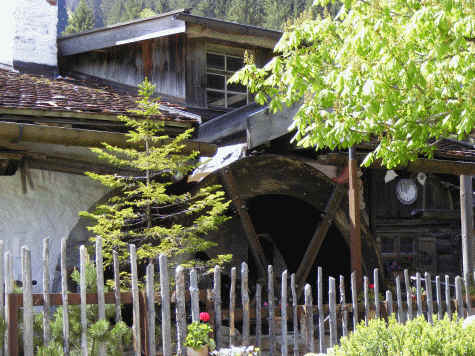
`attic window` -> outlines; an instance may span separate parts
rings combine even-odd
[[[238,70],[244,66],[243,58],[229,55],[214,53],[207,53],[207,103],[208,107],[237,108],[248,104],[248,95],[246,87],[236,84],[227,84],[228,79]]]

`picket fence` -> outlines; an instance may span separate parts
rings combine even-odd
[[[472,307],[469,292],[470,278],[455,277],[455,300],[451,291],[450,277],[445,275],[445,302],[443,302],[440,276],[435,277],[435,302],[432,295],[434,282],[430,274],[426,272],[423,278],[419,272],[415,277],[415,299],[408,270],[403,271],[405,296],[403,296],[400,275],[395,277],[396,301],[389,289],[385,294],[385,300],[380,300],[379,269],[374,269],[372,285],[367,277],[363,277],[363,302],[358,302],[357,282],[355,273],[351,273],[351,303],[346,302],[344,276],[339,276],[339,299],[337,303],[336,278],[329,277],[328,304],[323,303],[323,269],[318,267],[316,307],[312,300],[312,287],[308,284],[303,287],[305,305],[297,304],[300,289],[296,286],[294,273],[290,277],[290,287],[287,270],[282,273],[280,281],[280,300],[278,305],[275,297],[273,267],[268,265],[267,286],[267,300],[263,303],[262,286],[257,283],[254,298],[250,299],[248,284],[248,267],[246,263],[240,264],[241,284],[240,309],[236,304],[238,276],[236,266],[230,270],[231,284],[228,292],[229,304],[227,311],[223,308],[221,279],[222,267],[214,268],[214,288],[202,292],[198,288],[197,270],[192,269],[189,274],[189,293],[185,286],[185,269],[181,266],[176,267],[175,282],[175,296],[171,299],[169,274],[167,257],[162,255],[158,257],[159,267],[160,296],[155,293],[155,271],[153,263],[146,267],[145,291],[139,291],[136,251],[135,245],[130,245],[131,291],[119,292],[120,278],[118,255],[113,253],[113,266],[115,289],[113,293],[105,293],[102,248],[102,241],[99,237],[96,241],[95,257],[97,278],[97,294],[86,293],[86,263],[88,259],[86,247],[80,246],[80,293],[68,293],[66,261],[66,240],[61,240],[61,294],[50,293],[49,260],[49,239],[43,240],[43,294],[32,294],[31,251],[26,247],[22,247],[22,294],[14,293],[11,253],[3,251],[3,241],[0,241],[0,281],[0,295],[5,297],[0,306],[0,315],[5,316],[6,332],[3,354],[13,356],[23,355],[34,356],[33,331],[34,306],[42,306],[43,320],[43,339],[45,346],[51,339],[49,324],[53,305],[62,305],[66,311],[69,305],[80,305],[81,325],[81,355],[87,355],[87,328],[86,305],[98,304],[98,319],[105,319],[105,304],[115,304],[115,322],[122,320],[121,305],[133,304],[133,325],[134,355],[157,355],[157,350],[160,346],[162,356],[185,355],[184,341],[189,320],[186,310],[191,310],[191,321],[199,321],[200,303],[206,305],[205,309],[210,315],[218,349],[234,345],[256,345],[271,356],[277,355],[279,345],[281,355],[299,356],[305,353],[318,351],[324,353],[327,347],[336,345],[340,336],[346,336],[362,319],[367,323],[370,318],[386,318],[394,312],[399,323],[423,314],[431,323],[433,317],[442,318],[446,313],[450,318],[454,312],[459,319],[471,314]],[[63,321],[64,355],[70,355],[70,329],[68,313],[64,313]],[[23,309],[23,350],[19,350],[19,309]],[[162,345],[156,345],[155,330],[161,326]],[[161,311],[161,325],[156,325],[156,309]],[[176,339],[172,340],[172,321],[176,322]],[[105,345],[99,345],[99,355],[106,355]],[[230,335],[222,332],[226,323]],[[172,305],[175,305],[175,315],[172,319]],[[426,293],[424,297],[422,286],[423,281]],[[370,287],[375,298],[370,298]],[[461,284],[465,284],[465,296]],[[434,305],[438,311],[434,315]]]

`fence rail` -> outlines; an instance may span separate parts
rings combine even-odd
[[[146,269],[145,290],[139,290],[135,245],[130,245],[131,291],[120,293],[120,274],[117,253],[113,254],[114,280],[115,287],[113,292],[104,292],[104,274],[102,262],[102,239],[96,239],[96,253],[97,293],[86,293],[86,270],[87,252],[84,246],[80,247],[80,293],[69,293],[68,288],[68,275],[66,271],[66,240],[61,241],[61,293],[51,293],[49,287],[48,263],[49,257],[49,239],[44,239],[43,258],[43,293],[32,294],[31,253],[27,247],[22,247],[22,279],[23,289],[21,294],[13,293],[12,258],[9,252],[3,253],[3,242],[0,240],[0,279],[6,282],[0,284],[0,312],[5,314],[6,328],[4,355],[16,356],[20,355],[19,330],[19,311],[23,310],[23,355],[34,356],[33,306],[43,306],[43,340],[46,345],[51,339],[49,324],[53,306],[63,306],[66,311],[70,305],[81,305],[81,349],[83,355],[87,355],[87,324],[86,305],[98,304],[98,319],[105,319],[105,304],[115,304],[115,322],[122,321],[121,305],[132,304],[133,318],[133,346],[135,355],[156,355],[160,346],[162,356],[186,355],[184,344],[187,322],[198,321],[200,309],[210,314],[218,348],[230,345],[247,345],[254,344],[272,356],[279,354],[297,356],[307,352],[324,352],[338,342],[339,337],[347,335],[361,321],[367,323],[370,318],[385,318],[392,314],[402,323],[423,314],[429,322],[445,316],[462,318],[471,313],[472,301],[469,293],[471,281],[456,275],[452,286],[450,277],[446,275],[442,284],[440,276],[433,278],[430,273],[416,273],[414,286],[407,270],[395,277],[395,288],[381,293],[378,268],[373,271],[373,283],[364,275],[358,294],[356,275],[351,273],[348,299],[345,278],[340,275],[338,281],[333,277],[329,277],[328,304],[323,303],[323,269],[318,267],[316,300],[313,301],[312,285],[304,285],[304,304],[299,306],[295,275],[284,271],[281,276],[274,276],[273,266],[268,266],[266,288],[257,283],[253,297],[249,293],[249,271],[246,263],[241,264],[239,279],[236,267],[230,269],[230,289],[225,289],[222,285],[223,268],[218,266],[214,269],[212,289],[198,290],[197,270],[191,269],[187,284],[185,270],[179,265],[175,272],[175,292],[171,293],[167,256],[159,256],[159,277],[155,275],[154,264],[149,264]],[[70,324],[67,311],[63,316],[64,355],[70,355]],[[155,339],[155,328],[161,328],[162,341]],[[99,355],[106,355],[105,345],[99,344]],[[160,280],[160,292],[155,292],[155,283]],[[240,279],[240,297],[236,290]],[[172,328],[177,331],[172,340]],[[280,285],[280,290],[276,292],[275,284]],[[267,289],[265,301],[262,292]],[[161,319],[161,324],[157,325],[157,319]],[[432,293],[435,285],[435,299]]]

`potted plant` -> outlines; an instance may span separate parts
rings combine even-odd
[[[187,330],[187,335],[185,341],[185,345],[187,348],[187,356],[207,356],[209,352],[215,350],[215,340],[211,337],[213,330],[210,325],[205,322],[204,323],[198,322],[194,322],[189,324]],[[204,321],[206,319],[200,314],[200,320]]]

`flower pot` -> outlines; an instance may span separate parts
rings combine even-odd
[[[194,349],[190,347],[187,347],[187,356],[208,356],[208,346],[206,345],[197,350]]]

